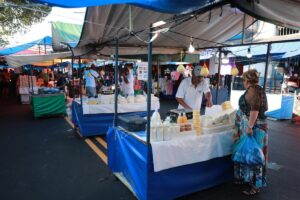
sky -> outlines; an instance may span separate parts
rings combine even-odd
[[[27,32],[24,34],[19,33],[10,38],[9,39],[10,45],[8,46],[14,46],[27,43],[36,40],[43,38],[45,36],[51,36],[51,22],[58,21],[69,23],[78,24],[83,24],[85,13],[86,8],[65,8],[53,7],[51,13],[46,17],[44,21],[38,24],[35,24],[29,28]]]

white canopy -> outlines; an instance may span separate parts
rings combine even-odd
[[[41,55],[17,55],[5,56],[5,58],[9,66],[14,67],[16,68],[24,65],[31,64],[37,62],[49,61],[58,58],[64,58],[71,57],[71,52],[63,52],[61,53],[56,53]]]
[[[153,54],[173,54],[180,53],[187,50],[191,41],[189,36],[193,37],[193,43],[196,48],[216,45],[222,43],[231,37],[241,32],[243,28],[243,20],[244,14],[235,8],[231,8],[229,5],[215,8],[209,11],[182,15],[176,15],[157,12],[130,5],[123,4],[121,5],[109,5],[98,7],[89,7],[87,10],[85,21],[77,51],[83,48],[88,49],[89,53],[101,55],[111,55],[115,53],[115,36],[119,30],[120,44],[119,55],[132,55],[147,54],[147,43],[148,39],[149,25],[162,20],[168,23],[162,27],[169,30],[164,33],[160,33],[157,39],[153,43]],[[247,14],[246,19],[246,26],[250,25],[255,20]]]

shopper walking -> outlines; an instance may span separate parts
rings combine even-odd
[[[259,76],[257,71],[255,69],[247,71],[243,75],[243,83],[246,90],[244,94],[240,97],[239,102],[239,109],[236,115],[236,128],[234,136],[235,145],[238,145],[240,140],[242,136],[249,135],[254,137],[259,146],[262,150],[265,158],[263,165],[247,166],[249,165],[234,163],[234,173],[235,183],[238,184],[244,185],[244,184],[248,185],[248,189],[242,192],[247,195],[254,195],[258,193],[262,187],[266,187],[266,171],[267,149],[267,145],[268,139],[266,118],[264,114],[268,107],[266,95],[262,87],[258,85],[259,80]]]

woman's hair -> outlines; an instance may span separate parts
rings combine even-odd
[[[245,72],[244,72],[242,76],[243,80],[247,81],[251,84],[257,84],[259,81],[259,74],[256,69],[253,69],[249,70]]]

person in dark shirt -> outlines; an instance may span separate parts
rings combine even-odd
[[[61,73],[58,73],[57,84],[56,82],[56,87],[60,89],[60,90],[65,92],[65,87],[67,83],[65,76]]]

